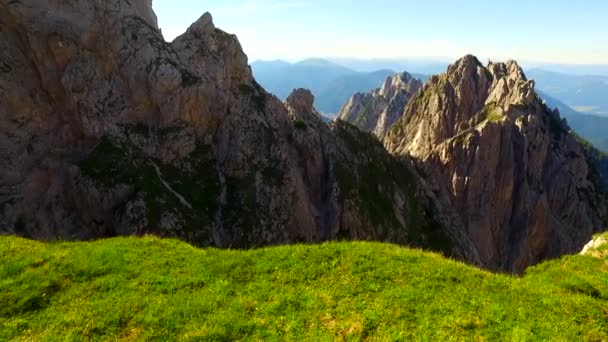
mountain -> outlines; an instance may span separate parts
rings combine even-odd
[[[395,72],[389,69],[377,69],[371,72],[358,72],[324,59],[308,59],[292,65],[283,61],[257,61],[252,64],[252,68],[254,75],[261,85],[284,100],[293,89],[300,88],[306,88],[311,90],[315,97],[315,107],[322,113],[330,117],[336,116],[342,106],[354,93],[371,91],[379,87],[386,78]],[[417,78],[425,80],[429,77],[421,74],[413,74]]]
[[[532,69],[527,72],[528,76],[535,81],[538,88],[547,94],[562,101],[569,106],[580,112],[586,112],[590,114],[608,115],[608,84],[608,76],[572,75],[538,69]]]
[[[416,73],[430,75],[437,74],[445,71],[450,61],[446,59],[430,58],[374,58],[370,59],[358,58],[333,58],[329,60],[359,72],[369,72],[382,69],[399,70],[407,70]]]
[[[284,102],[266,92],[255,80],[237,38],[214,27],[211,15],[206,13],[170,44],[163,39],[149,0],[115,0],[99,2],[76,0],[66,2],[0,2],[0,59],[2,66],[0,85],[0,157],[5,165],[0,171],[0,234],[13,234],[41,240],[72,240],[147,234],[178,238],[200,246],[243,248],[292,243],[311,243],[337,239],[376,240],[429,248],[476,264],[478,260],[470,242],[452,224],[450,213],[441,213],[437,202],[409,160],[391,157],[376,138],[344,123],[325,124],[313,106],[314,97],[308,90],[296,89]],[[333,79],[349,70],[316,60],[300,63],[300,73],[312,67],[328,70],[326,77]]]
[[[566,118],[569,125],[575,132],[601,150],[608,151],[608,117],[583,113],[579,113],[562,102],[550,96],[539,91],[539,95],[545,100],[546,100],[549,107],[558,109],[562,117]]]
[[[555,341],[608,340],[606,270],[608,262],[608,237],[598,236],[583,255],[568,256],[530,268],[523,277],[494,274],[426,252],[386,244],[363,242],[335,242],[319,245],[278,246],[251,251],[199,249],[180,241],[145,237],[115,238],[92,242],[43,243],[12,237],[0,237],[0,300],[0,339],[4,341],[34,340],[47,341],[63,340],[138,341],[190,340],[227,341],[286,340],[290,341],[377,340],[471,341],[478,340],[502,341],[523,338]]]
[[[381,87],[370,93],[357,93],[351,97],[347,103],[341,109],[338,116],[339,119],[350,123],[356,126],[363,131],[371,132],[382,139],[388,131],[388,130],[403,114],[404,109],[412,97],[422,86],[422,82],[414,78],[407,72],[391,75],[385,80]]]
[[[255,78],[266,90],[284,100],[294,89],[301,88],[305,88],[309,89],[315,94],[321,93],[332,81],[343,76],[356,74],[356,72],[340,65],[321,59],[309,59],[293,64],[282,61],[275,61],[271,62],[259,61],[254,62],[251,66]]]
[[[584,76],[591,75],[604,76],[608,77],[608,64],[570,64],[548,63],[536,63],[532,62],[530,63],[526,63],[525,67],[527,70],[538,69],[547,70],[559,73],[571,75],[577,75]]]
[[[520,272],[528,265],[565,253],[575,253],[596,230],[606,227],[606,196],[601,192],[602,183],[595,177],[591,151],[579,142],[559,116],[545,105],[534,90],[534,82],[527,80],[521,68],[513,61],[506,63],[491,63],[485,68],[474,56],[466,56],[450,66],[447,73],[435,76],[412,98],[401,119],[393,126],[385,140],[385,145],[392,154],[411,157],[418,161],[419,173],[427,175],[428,183],[446,207],[452,207],[459,215],[464,229],[475,245],[483,264],[491,268]]]
[[[357,92],[365,92],[376,88],[390,75],[394,73],[392,70],[379,70],[371,73],[359,73],[343,76],[333,80],[323,87],[315,96],[315,107],[321,112],[334,115],[339,112],[340,108],[346,100],[353,94]]]
[[[374,240],[433,250],[487,269],[519,272],[534,263],[582,248],[594,232],[606,227],[604,194],[600,187],[606,173],[595,165],[603,165],[572,135],[557,115],[544,107],[515,64],[493,64],[486,69],[470,56],[459,61],[442,76],[433,77],[409,102],[405,114],[389,133],[384,146],[376,137],[340,120],[327,125],[313,106],[315,96],[308,90],[296,88],[283,102],[256,83],[237,37],[216,28],[207,12],[171,43],[167,43],[159,30],[150,0],[113,0],[98,2],[74,0],[67,2],[0,2],[0,160],[0,233],[42,240],[86,240],[116,236],[149,234],[180,239],[196,245],[238,249],[297,243],[315,243],[333,240]],[[302,63],[307,67],[337,69],[323,61],[313,60]]]

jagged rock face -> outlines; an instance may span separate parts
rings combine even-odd
[[[244,247],[293,242],[314,242],[338,238],[380,240],[433,248],[479,264],[473,244],[452,228],[452,221],[407,160],[391,157],[376,139],[342,122],[326,126],[312,107],[313,98],[309,91],[297,90],[283,103],[263,90],[252,77],[246,58],[236,37],[214,27],[210,14],[205,14],[174,42],[165,43],[148,0],[68,1],[0,1],[0,157],[6,164],[0,171],[0,233],[17,234],[40,239],[85,239],[116,235],[152,233],[179,238],[201,245]]]
[[[390,127],[403,115],[404,109],[412,97],[422,86],[422,82],[405,72],[389,76],[380,88],[370,93],[357,93],[351,97],[347,103],[343,106],[338,116],[339,119],[350,123],[367,132],[372,132],[382,140]]]
[[[128,1],[113,0],[101,2],[80,1],[64,2],[56,1],[0,2],[1,45],[0,59],[6,67],[0,79],[2,120],[1,127],[7,138],[2,139],[2,157],[11,165],[2,171],[2,229],[36,237],[93,237],[126,230],[113,210],[123,202],[141,203],[141,197],[148,198],[146,212],[153,211],[150,198],[165,197],[156,202],[173,201],[172,194],[157,180],[154,185],[132,184],[137,174],[153,175],[152,159],[165,164],[180,164],[184,172],[195,172],[191,154],[202,151],[199,161],[211,159],[222,163],[224,180],[216,170],[205,170],[214,185],[208,188],[220,194],[226,191],[225,177],[250,175],[250,164],[259,162],[254,156],[268,152],[263,145],[251,143],[258,138],[256,133],[239,134],[232,124],[239,117],[246,117],[239,124],[256,126],[263,121],[269,131],[288,124],[287,120],[268,112],[254,111],[250,102],[264,92],[253,82],[244,55],[235,37],[214,28],[207,14],[171,45],[165,43],[156,24],[150,0]],[[185,216],[200,217],[199,213],[184,213],[188,207],[161,214],[146,226],[176,226],[171,222],[186,221]],[[279,151],[263,162],[280,164],[285,158]],[[103,176],[107,180],[102,188],[91,179],[91,175]],[[110,153],[119,160],[105,160]],[[233,148],[235,154],[219,153]],[[196,219],[196,225],[209,224]],[[189,50],[182,48],[190,42]]]
[[[433,77],[411,101],[403,117],[391,130],[385,140],[385,145],[389,151],[397,155],[409,155],[419,160],[420,169],[427,174],[433,190],[446,206],[451,206],[459,213],[466,230],[475,245],[483,264],[492,269],[520,272],[526,267],[546,258],[579,251],[595,232],[606,228],[606,198],[599,192],[598,182],[591,181],[591,173],[586,151],[556,112],[551,112],[534,91],[534,83],[526,79],[520,67],[514,62],[491,64],[486,68],[473,56],[467,56],[450,66],[447,73]]]

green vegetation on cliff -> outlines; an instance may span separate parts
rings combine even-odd
[[[90,242],[68,243],[41,243],[13,237],[1,237],[0,246],[0,340],[296,340],[358,340],[367,338],[385,340],[608,340],[608,264],[604,256],[569,256],[531,268],[523,278],[488,273],[429,253],[378,243],[331,243],[314,246],[288,246],[246,251],[198,249],[179,241],[153,238],[120,238]]]

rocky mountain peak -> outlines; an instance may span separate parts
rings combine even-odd
[[[386,148],[394,154],[411,156],[420,160],[420,167],[429,174],[435,193],[442,193],[445,205],[455,207],[472,239],[479,250],[482,262],[490,267],[518,272],[527,266],[548,257],[577,251],[590,239],[592,232],[606,228],[606,216],[596,205],[605,206],[605,201],[595,197],[599,190],[598,185],[590,181],[591,167],[587,161],[585,149],[569,131],[558,115],[545,106],[534,90],[534,82],[528,80],[516,62],[491,63],[485,68],[474,56],[466,56],[449,67],[447,73],[433,77],[410,102],[402,118],[391,130],[385,141]]]
[[[313,106],[314,102],[314,96],[310,90],[306,89],[299,88],[294,90],[286,99],[286,104],[297,117],[300,118],[304,117],[312,113],[315,113],[316,111]]]
[[[532,81],[527,79],[523,71],[515,61],[509,61],[506,63],[489,63],[488,68],[489,72],[493,75],[494,81],[486,104],[495,104],[501,106],[504,112],[513,117],[525,114],[524,111],[510,110],[514,106],[541,106],[541,102],[534,88],[536,84]],[[542,110],[531,111],[532,114],[545,112]]]
[[[417,86],[417,82],[413,82],[414,80],[410,74],[406,72],[402,72],[389,76],[384,82],[380,88],[378,94],[387,98],[392,99],[398,91],[403,90],[411,92],[414,92],[418,89],[411,90]]]
[[[207,35],[214,33],[215,29],[215,24],[214,26],[212,15],[208,12],[206,12],[195,22],[188,28],[187,33],[191,34],[198,38],[202,38]]]
[[[523,69],[519,66],[517,62],[513,60],[510,60],[505,63],[500,63],[490,62],[487,68],[495,78],[509,77],[514,79],[518,79],[524,81],[528,81],[523,71]]]
[[[343,107],[338,116],[339,119],[350,123],[358,127],[364,131],[371,132],[381,138],[383,138],[387,131],[401,116],[405,107],[414,94],[422,87],[421,81],[414,78],[407,72],[403,72],[389,76],[382,84],[380,88],[366,94],[360,93],[355,93]]]
[[[448,67],[447,73],[451,75],[459,73],[462,74],[467,74],[476,73],[480,69],[484,69],[483,64],[479,61],[477,57],[469,54],[464,56],[456,61],[450,65]]]

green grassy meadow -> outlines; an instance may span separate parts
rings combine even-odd
[[[589,256],[568,256],[530,268],[523,277],[494,274],[426,252],[380,243],[348,242],[274,247],[249,251],[198,249],[180,241],[154,238],[116,238],[91,242],[65,242],[43,243],[12,237],[0,237],[0,341],[86,341],[90,340],[129,341],[165,340],[206,341],[264,340],[273,341],[360,341],[436,340],[589,341],[608,341],[608,247]]]

